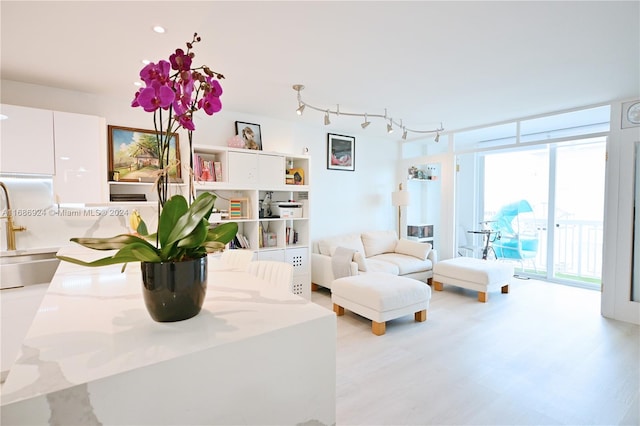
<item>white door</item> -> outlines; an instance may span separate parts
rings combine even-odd
[[[639,278],[633,276],[634,264],[633,260],[634,242],[634,204],[638,201],[634,196],[635,186],[639,179],[640,170],[636,169],[636,145],[640,140],[640,126],[621,128],[621,104],[612,105],[611,118],[612,127],[607,146],[608,159],[607,168],[605,210],[605,234],[603,264],[602,314],[607,317],[640,325],[640,295],[633,291],[640,287],[639,285],[633,285],[633,280]],[[636,241],[635,248],[639,249]],[[636,217],[635,224],[639,223]]]

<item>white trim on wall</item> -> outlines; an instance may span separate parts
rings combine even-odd
[[[603,262],[601,310],[603,316],[622,321],[640,324],[640,303],[631,300],[632,258],[634,157],[634,143],[640,140],[640,127],[621,129],[621,102],[612,103],[611,114],[611,131],[607,146],[608,155],[606,177]]]

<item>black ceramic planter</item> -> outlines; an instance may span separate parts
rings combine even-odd
[[[205,298],[207,283],[207,255],[202,258],[180,262],[167,262],[155,263],[141,262],[144,301],[149,313],[154,320],[160,322],[172,322],[184,320],[193,317],[199,313]]]

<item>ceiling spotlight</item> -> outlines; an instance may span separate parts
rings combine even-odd
[[[157,33],[162,34],[166,31],[164,27],[157,25],[153,27],[153,31]]]
[[[440,138],[440,135],[438,131],[436,134],[436,138],[435,136],[434,140],[437,144],[438,143]]]
[[[300,104],[296,111],[297,115],[301,116],[302,115],[305,108],[305,104]]]
[[[324,124],[327,125],[331,124],[329,117],[329,113],[328,109],[325,113],[324,120]]]
[[[364,129],[368,127],[370,123],[367,118],[367,114],[365,112],[364,117],[365,121],[361,124],[361,127]]]
[[[387,125],[387,131],[389,134],[393,133],[392,120],[393,119],[390,119],[388,124]]]
[[[407,136],[407,132],[406,128],[403,128],[403,132],[402,137],[403,140],[406,140]]]

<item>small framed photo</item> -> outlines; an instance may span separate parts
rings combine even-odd
[[[140,182],[154,182],[157,178],[159,167],[158,145],[156,138],[158,131],[116,126],[108,125],[108,160],[109,180]],[[180,162],[179,139],[178,134],[174,133],[171,138],[169,146],[169,176],[170,182],[182,182]]]
[[[328,133],[327,152],[327,168],[331,170],[336,170],[355,171],[355,137]]]
[[[244,122],[236,121],[235,123],[236,131],[236,135],[240,136],[244,144],[244,149],[262,150],[262,146],[261,131],[259,124],[248,123]]]

